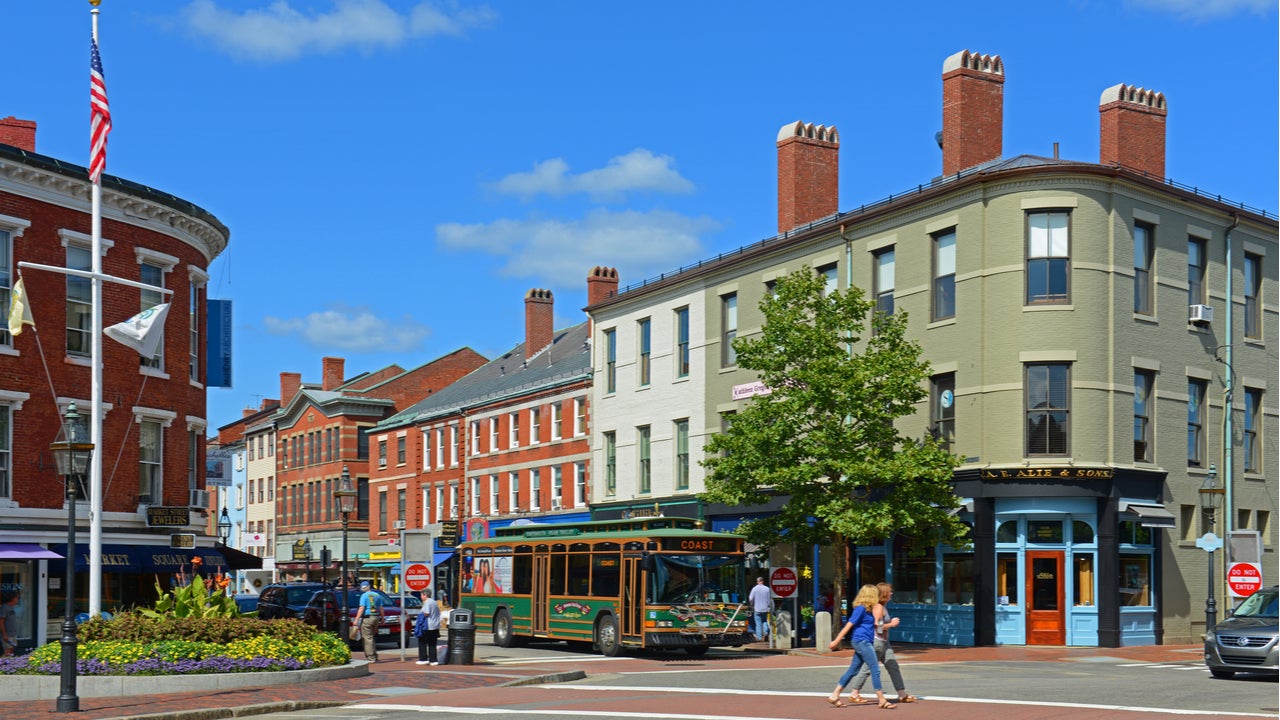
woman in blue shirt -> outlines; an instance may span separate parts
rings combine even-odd
[[[870,668],[872,684],[877,696],[879,709],[896,709],[897,705],[888,701],[882,690],[879,668],[874,649],[875,628],[875,609],[879,605],[880,591],[875,584],[868,584],[861,587],[853,602],[853,610],[849,620],[830,644],[830,650],[837,650],[845,635],[852,631],[851,642],[854,652],[854,656],[850,666],[841,677],[831,696],[826,700],[835,707],[847,706],[840,698],[841,693],[864,663]]]

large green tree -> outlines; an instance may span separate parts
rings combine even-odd
[[[777,495],[789,498],[777,514],[745,522],[741,531],[754,543],[769,547],[781,542],[831,544],[837,553],[837,588],[844,587],[846,541],[862,544],[881,541],[900,533],[917,549],[942,541],[964,547],[966,528],[953,514],[960,503],[949,481],[960,460],[927,434],[915,439],[900,431],[897,421],[914,413],[919,403],[928,396],[929,367],[918,344],[906,339],[906,313],[884,314],[857,287],[825,293],[825,279],[807,267],[777,281],[774,291],[760,303],[765,322],[760,335],[734,340],[738,366],[756,372],[769,393],[756,396],[731,418],[726,431],[710,438],[702,464],[708,471],[704,500],[732,505],[758,505]]]

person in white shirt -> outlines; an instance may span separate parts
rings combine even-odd
[[[757,585],[753,587],[749,594],[748,599],[752,607],[755,619],[756,637],[759,641],[767,639],[769,631],[768,618],[772,605],[771,592],[763,577],[757,577]]]
[[[440,607],[436,600],[428,595],[423,598],[423,608],[416,621],[413,633],[417,639],[418,647],[418,665],[438,666],[437,645],[440,637],[441,619]]]

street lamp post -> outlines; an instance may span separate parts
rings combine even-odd
[[[348,599],[347,585],[349,577],[348,572],[348,526],[350,514],[354,512],[358,493],[353,487],[347,466],[343,465],[339,486],[333,493],[342,519],[341,598],[340,633],[345,642],[349,636]]]
[[[1201,505],[1210,534],[1214,525],[1216,510],[1222,506],[1225,489],[1216,483],[1217,477],[1216,466],[1212,463],[1199,491]],[[1208,591],[1205,610],[1206,624],[1206,633],[1211,631],[1216,623],[1216,604],[1214,582],[1214,549],[1208,549]]]
[[[77,693],[77,626],[75,618],[75,585],[77,500],[79,495],[78,490],[89,470],[95,444],[88,442],[89,435],[73,402],[68,407],[57,439],[51,446],[58,473],[65,478],[64,492],[68,507],[68,517],[65,590],[66,597],[61,639],[61,688],[56,703],[56,712],[79,712],[79,700]]]
[[[305,539],[303,544],[303,548],[305,555],[306,568],[305,573],[305,581],[310,582],[310,569],[312,558],[312,548],[309,539]]]
[[[225,506],[221,512],[219,520],[217,524],[217,531],[223,545],[226,546],[228,541],[232,524],[229,517],[228,510]]]

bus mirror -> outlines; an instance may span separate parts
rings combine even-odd
[[[641,562],[641,569],[645,572],[652,573],[656,571],[656,561],[652,556],[647,553],[642,555]]]

